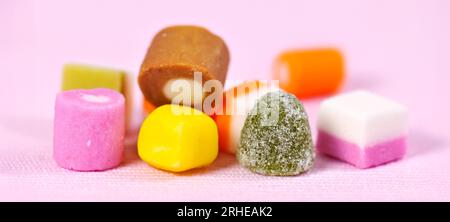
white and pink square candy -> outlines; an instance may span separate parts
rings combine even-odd
[[[390,100],[366,91],[356,91],[339,95],[323,101],[320,107],[318,117],[318,133],[317,148],[318,152],[331,156],[349,163],[359,168],[368,168],[387,163],[401,158],[405,155],[408,112],[406,108],[402,105]]]

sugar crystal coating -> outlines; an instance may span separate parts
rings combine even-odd
[[[122,94],[116,91],[105,88],[99,88],[97,89],[79,89],[63,91],[56,96],[55,106],[53,148],[53,155],[56,162],[59,166],[67,169],[79,171],[98,171],[110,169],[116,167],[122,162],[123,158],[125,131],[125,100]]]
[[[307,115],[301,103],[292,95],[281,91],[270,92],[261,97],[253,108],[246,120],[242,130],[240,142],[237,152],[237,156],[239,163],[254,172],[265,175],[276,175],[281,176],[296,175],[306,171],[312,167],[315,157],[311,133]]]

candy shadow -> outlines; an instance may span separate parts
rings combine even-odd
[[[127,132],[124,143],[124,160],[122,164],[121,163],[121,167],[131,165],[139,161],[140,161],[140,159],[137,150],[137,143],[138,133],[136,132]]]
[[[236,164],[237,164],[237,162],[235,156],[226,153],[220,152],[216,160],[210,165],[209,166],[191,170],[183,172],[177,173],[170,173],[177,176],[194,176],[211,173],[213,171],[225,170],[230,167]]]
[[[335,170],[339,170],[345,168],[352,168],[352,166],[348,165],[348,164],[341,161],[332,157],[323,154],[317,153],[316,152],[316,157],[314,165],[312,170],[307,173],[312,174],[319,173],[325,171]]]
[[[410,158],[412,157],[424,155],[428,153],[434,152],[445,147],[448,142],[443,138],[441,138],[426,132],[418,130],[411,130],[408,135],[407,142],[408,148],[406,158]]]

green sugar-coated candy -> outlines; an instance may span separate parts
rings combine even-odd
[[[301,103],[292,95],[280,90],[268,93],[259,98],[246,119],[241,134],[240,143],[237,152],[237,156],[239,163],[257,174],[283,176],[296,175],[306,171],[312,167],[315,156],[310,128],[307,115]]]

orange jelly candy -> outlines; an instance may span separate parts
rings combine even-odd
[[[312,49],[310,50],[297,50],[285,52],[278,56],[275,62],[273,75],[273,79],[279,80],[279,86],[286,91],[293,94],[299,98],[306,98],[330,94],[337,91],[342,85],[344,78],[344,61],[343,57],[339,51],[335,49]]]

